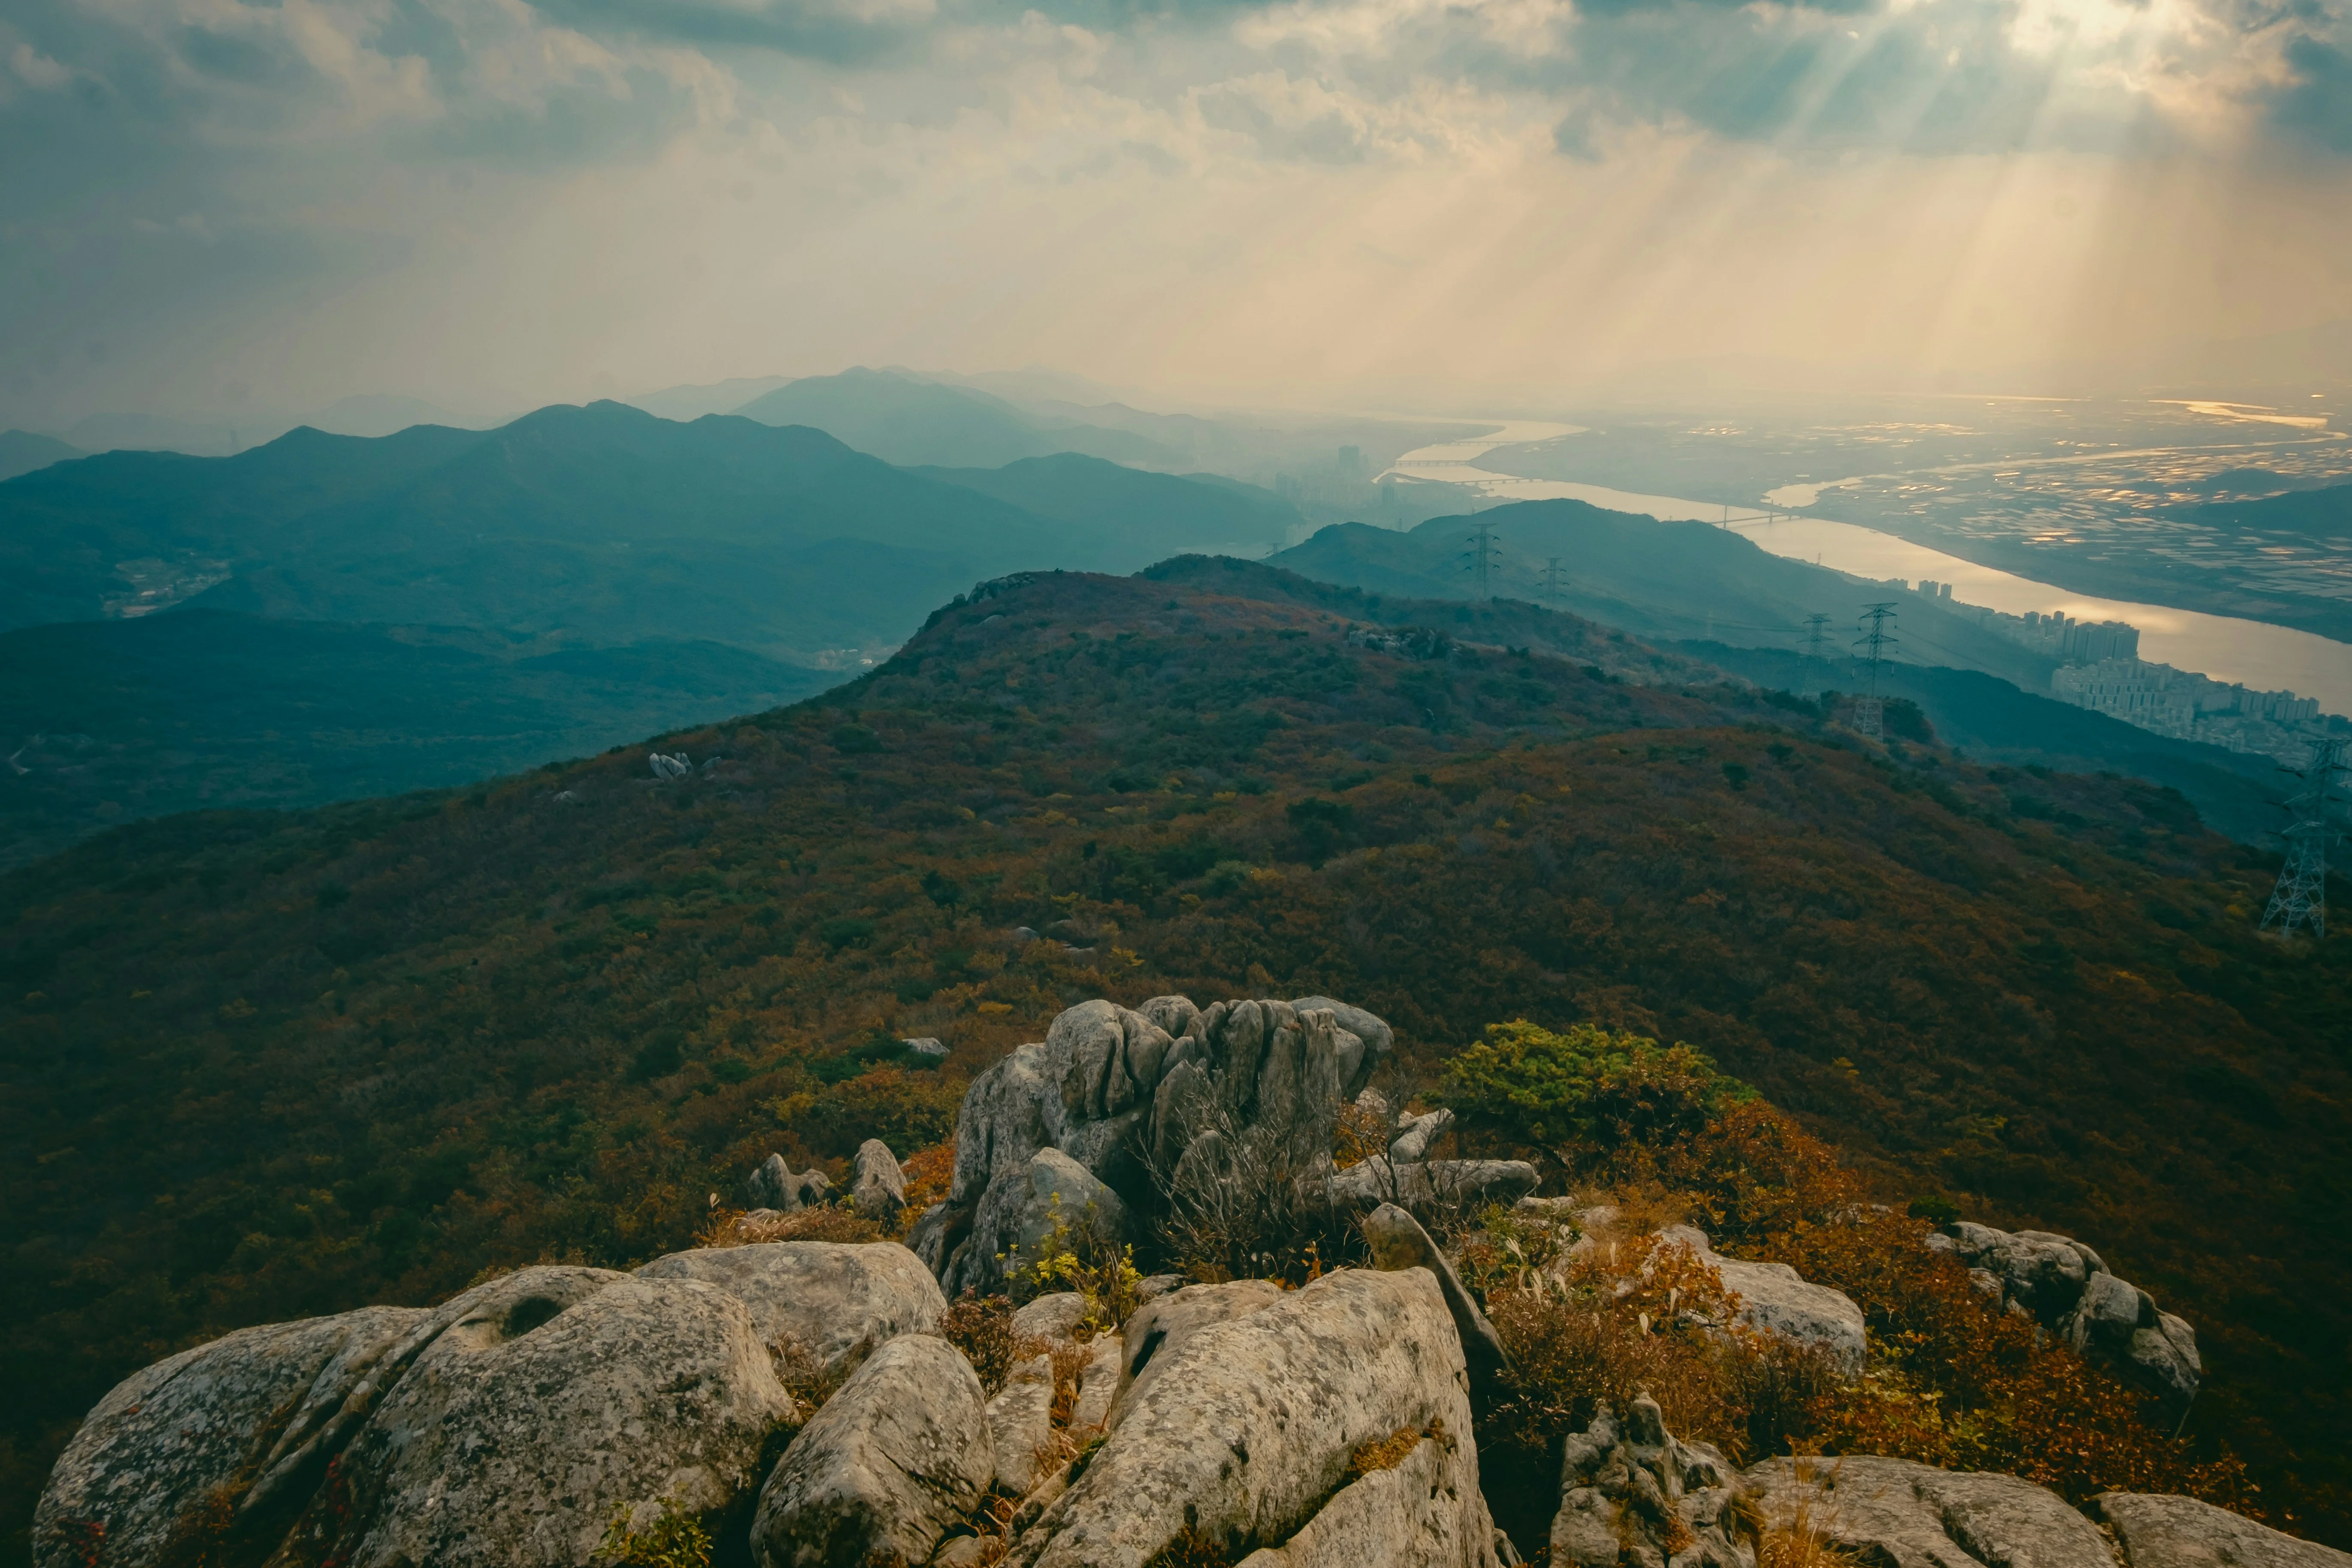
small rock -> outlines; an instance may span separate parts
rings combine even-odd
[[[993,1447],[995,1486],[1013,1496],[1025,1496],[1042,1479],[1045,1468],[1040,1455],[1052,1439],[1051,1410],[1055,1391],[1051,1357],[1042,1354],[1014,1367],[1003,1389],[985,1406],[985,1416]]]
[[[1433,1142],[1451,1127],[1454,1118],[1451,1110],[1443,1108],[1404,1120],[1398,1136],[1391,1142],[1388,1152],[1391,1161],[1401,1163],[1419,1162],[1424,1159]]]
[[[995,1475],[995,1456],[981,1383],[965,1359],[942,1339],[908,1335],[876,1351],[795,1437],[761,1489],[751,1533],[758,1568],[824,1568],[876,1562],[924,1563],[946,1533],[970,1515]]]
[[[1846,1378],[1860,1377],[1867,1361],[1867,1342],[1864,1314],[1856,1303],[1835,1289],[1806,1281],[1787,1264],[1741,1261],[1709,1256],[1726,1287],[1741,1299],[1738,1320],[1749,1328],[1821,1349]]]
[[[1017,1310],[1013,1316],[1013,1327],[1017,1336],[1066,1341],[1074,1339],[1087,1311],[1086,1298],[1076,1292],[1060,1292],[1037,1298]]]
[[[884,1222],[893,1218],[905,1207],[905,1180],[902,1170],[887,1144],[878,1139],[868,1139],[858,1148],[853,1162],[852,1205],[861,1214]]]
[[[944,1060],[950,1053],[950,1047],[936,1037],[914,1037],[905,1039],[901,1042],[910,1053],[936,1060]]]
[[[1137,1284],[1138,1303],[1147,1303],[1161,1296],[1184,1287],[1188,1283],[1182,1275],[1163,1274],[1146,1277]]]
[[[1570,1436],[1563,1445],[1560,1506],[1550,1531],[1550,1563],[1560,1568],[1613,1568],[1623,1560],[1661,1564],[1670,1559],[1679,1568],[1753,1568],[1756,1555],[1729,1507],[1740,1489],[1738,1476],[1711,1445],[1681,1442],[1667,1430],[1659,1406],[1645,1394],[1633,1399],[1621,1418],[1603,1405],[1587,1432]]]
[[[1080,1373],[1079,1388],[1069,1425],[1076,1430],[1104,1426],[1118,1387],[1125,1363],[1123,1336],[1112,1331],[1098,1334],[1090,1343],[1090,1358]]]
[[[772,1209],[787,1215],[824,1202],[832,1188],[830,1179],[819,1171],[813,1170],[796,1174],[792,1173],[780,1153],[772,1153],[746,1181],[746,1192],[752,1207]]]
[[[1014,1250],[1026,1261],[1061,1227],[1075,1235],[1090,1233],[1099,1240],[1114,1243],[1127,1236],[1127,1206],[1112,1190],[1070,1155],[1049,1145],[1037,1151],[1028,1162],[1028,1195],[1010,1237]]]
[[[1426,1219],[1450,1212],[1475,1212],[1490,1205],[1508,1205],[1533,1193],[1540,1179],[1532,1164],[1519,1161],[1468,1160],[1400,1163],[1377,1155],[1338,1173],[1328,1184],[1333,1200],[1368,1210],[1384,1203],[1394,1203]]]

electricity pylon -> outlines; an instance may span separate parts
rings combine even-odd
[[[1815,614],[1805,618],[1808,630],[1806,657],[1811,659],[1822,658],[1824,640],[1824,629],[1830,617],[1822,614]]]
[[[1866,606],[1858,626],[1864,634],[1854,641],[1854,648],[1865,650],[1869,665],[1868,695],[1856,703],[1854,727],[1860,732],[1874,739],[1884,739],[1884,708],[1877,693],[1879,669],[1887,650],[1895,646],[1895,638],[1886,629],[1886,623],[1895,613],[1895,602],[1878,602]]]
[[[1556,606],[1559,599],[1559,557],[1549,557],[1541,583],[1541,592],[1544,603]]]
[[[2314,742],[2311,764],[2298,774],[2305,787],[2284,802],[2295,819],[2282,834],[2287,845],[2285,861],[2258,929],[2269,932],[2275,924],[2281,937],[2292,937],[2299,926],[2307,925],[2315,938],[2326,937],[2325,890],[2327,847],[2344,833],[2331,809],[2344,799],[2339,784],[2346,771],[2347,739],[2324,737]]]
[[[1476,574],[1480,599],[1491,598],[1490,579],[1496,537],[1492,528],[1483,522],[1476,525],[1469,538],[1473,548],[1464,552],[1464,560],[1471,564],[1465,568]]]

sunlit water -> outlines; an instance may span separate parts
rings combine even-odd
[[[2141,628],[2140,657],[2260,689],[2288,689],[2318,699],[2324,711],[2352,714],[2352,645],[2305,631],[2182,609],[2089,596],[1981,565],[1868,528],[1813,517],[1735,523],[1736,529],[1769,552],[1872,579],[1932,580],[1951,583],[1957,601],[2012,613],[2059,613],[2084,620],[2123,620]],[[1606,509],[1674,521],[1719,521],[1727,515],[1754,517],[1754,510],[1565,481],[1524,479],[1478,468],[1475,462],[1496,447],[1549,439],[1578,432],[1579,426],[1513,420],[1486,437],[1419,448],[1400,457],[1391,471],[1408,478],[1462,485],[1498,501],[1574,499]],[[1776,503],[1806,505],[1815,497],[1794,492],[1775,492]]]

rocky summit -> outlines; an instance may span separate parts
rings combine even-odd
[[[1856,1300],[1779,1261],[1728,1256],[1690,1224],[1643,1225],[1594,1194],[1542,1194],[1531,1163],[1433,1158],[1450,1110],[1399,1115],[1371,1083],[1394,1041],[1383,1019],[1326,996],[1213,1002],[1164,994],[1132,1008],[1087,1000],[972,1081],[957,1122],[951,1177],[918,1215],[907,1168],[877,1140],[859,1148],[846,1192],[772,1157],[743,1174],[755,1210],[632,1272],[550,1263],[494,1276],[433,1308],[378,1307],[236,1331],[139,1371],[99,1402],[67,1447],[40,1499],[34,1542],[40,1568],[162,1564],[549,1565],[751,1561],[764,1568],[1017,1564],[1021,1568],[1498,1568],[1541,1555],[1557,1568],[1746,1568],[1801,1562],[1962,1568],[2352,1568],[2352,1557],[2190,1497],[2116,1489],[2073,1500],[2030,1478],[1868,1452],[1850,1432],[1837,1453],[1739,1458],[1675,1426],[1710,1415],[1650,1348],[1674,1342],[1834,1392],[1893,1380],[1916,1348],[1883,1343]],[[2159,1422],[2196,1396],[2195,1334],[2070,1238],[1953,1221],[1913,1238],[1918,1269],[1965,1269],[1961,1307],[2144,1390]],[[1540,1464],[1485,1464],[1553,1354],[1525,1326],[1539,1306],[1558,1333],[1649,1301],[1627,1367],[1657,1384],[1571,1404]],[[1239,1204],[1309,1218],[1307,1269],[1142,1277],[1137,1248],[1174,1250]],[[788,1223],[902,1226],[906,1239],[743,1241]]]

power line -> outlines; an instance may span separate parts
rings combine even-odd
[[[2325,892],[2327,846],[2343,834],[2330,809],[2344,799],[2339,784],[2347,770],[2346,751],[2352,742],[2339,736],[2315,739],[2310,766],[2297,773],[2305,787],[2284,802],[2295,818],[2282,835],[2287,845],[2286,858],[2258,929],[2269,932],[2275,922],[2282,937],[2293,937],[2300,924],[2308,926],[2314,938],[2324,938],[2326,922]]]

